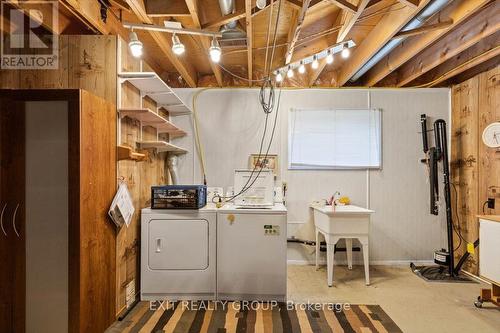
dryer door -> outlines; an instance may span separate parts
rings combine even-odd
[[[195,220],[162,220],[151,220],[149,223],[149,268],[153,270],[203,270],[208,268],[209,262],[209,228],[208,221],[203,219]]]

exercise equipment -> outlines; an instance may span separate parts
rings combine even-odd
[[[446,126],[446,122],[442,119],[436,120],[433,125],[434,139],[435,147],[429,147],[427,120],[426,114],[421,114],[421,121],[423,150],[427,157],[421,161],[427,164],[429,171],[430,201],[430,213],[434,215],[439,215],[439,172],[438,163],[442,163],[442,179],[444,187],[443,190],[445,202],[446,221],[447,231],[447,245],[448,249],[441,249],[434,252],[434,261],[438,266],[417,266],[411,262],[410,266],[413,272],[422,278],[428,281],[457,282],[473,282],[471,279],[460,273],[462,266],[469,256],[469,252],[465,253],[455,266],[454,250],[453,231],[454,227],[452,215],[449,166]],[[479,239],[474,243],[474,247],[479,246]]]

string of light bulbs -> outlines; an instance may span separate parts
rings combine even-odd
[[[350,49],[356,45],[351,39],[349,41],[338,43],[323,50],[313,55],[304,58],[277,69],[274,72],[276,82],[282,82],[284,78],[284,73],[286,73],[287,78],[292,78],[294,75],[294,69],[298,69],[299,74],[304,74],[306,71],[306,65],[310,63],[311,64],[311,68],[315,70],[319,68],[319,60],[326,58],[324,62],[329,65],[333,63],[335,58],[335,54],[339,53],[343,59],[347,59],[350,55]]]

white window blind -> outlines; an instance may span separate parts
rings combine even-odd
[[[381,168],[382,151],[381,146],[381,110],[377,109],[318,109],[314,110],[292,109],[290,113],[289,122],[289,169],[336,169]]]

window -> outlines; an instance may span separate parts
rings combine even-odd
[[[289,122],[289,169],[352,169],[381,168],[381,111],[377,109],[318,109],[314,110],[292,109],[290,113]]]

